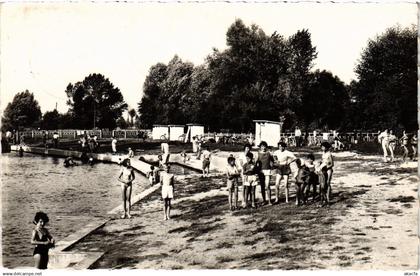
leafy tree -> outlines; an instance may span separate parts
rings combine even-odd
[[[336,129],[340,128],[345,117],[346,107],[348,106],[350,101],[346,85],[336,76],[329,72],[316,70],[315,72],[310,74],[308,86],[303,95],[302,108],[302,112],[304,123],[306,129],[312,129],[323,128]]]
[[[162,92],[160,96],[159,101],[162,105],[161,113],[158,114],[158,123],[169,124],[179,124],[186,123],[185,116],[180,107],[183,104],[185,96],[188,92],[190,85],[193,68],[193,64],[189,62],[183,62],[177,55],[168,63],[167,70],[167,75],[162,84]]]
[[[114,129],[116,125],[116,120],[122,115],[123,111],[127,109],[127,105],[124,100],[119,88],[115,87],[107,78],[100,74],[89,74],[83,81],[68,85],[66,91],[68,98],[67,104],[71,107],[69,110],[75,121],[76,127],[81,128],[92,128],[94,127]]]
[[[2,130],[19,129],[33,127],[40,121],[41,117],[41,111],[38,103],[35,99],[33,93],[30,93],[27,89],[23,92],[18,93],[14,96],[13,101],[9,103],[4,111],[2,119]]]
[[[369,41],[367,46],[362,53],[358,64],[355,69],[358,78],[357,82],[352,83],[351,88],[351,93],[354,103],[349,114],[359,114],[350,124],[355,128],[369,129],[402,128],[413,130],[417,130],[417,32],[415,27],[407,28],[402,28],[397,26],[387,29],[384,33]]]
[[[118,118],[116,122],[116,126],[121,129],[126,129],[128,125],[125,119],[122,116]]]
[[[130,125],[133,126],[134,124],[134,118],[136,117],[136,113],[137,114],[135,109],[131,108],[128,112],[128,113],[130,117],[130,121],[131,119]]]
[[[291,116],[295,118],[295,124],[303,121],[304,114],[305,110],[303,105],[305,90],[309,90],[309,84],[313,75],[309,74],[313,66],[313,61],[317,56],[316,47],[312,46],[311,35],[307,29],[305,29],[297,32],[289,38],[287,42],[289,51],[289,71],[289,81],[290,93],[285,95],[285,104],[290,111],[288,116],[286,118]]]
[[[162,63],[158,63],[150,68],[149,73],[145,80],[143,87],[143,96],[140,103],[138,105],[138,111],[140,119],[140,123],[142,128],[151,128],[153,124],[157,123],[158,114],[162,112],[162,103],[159,102],[163,89],[162,85],[167,76],[167,65]]]
[[[41,122],[42,129],[48,130],[52,130],[57,129],[59,128],[62,117],[55,108],[53,111],[49,111],[45,112],[42,118],[42,124]]]

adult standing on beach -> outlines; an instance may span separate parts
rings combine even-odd
[[[411,144],[413,152],[412,159],[413,160],[417,160],[417,153],[418,139],[416,134],[414,134],[411,139]]]
[[[134,152],[131,148],[130,146],[128,149],[128,158],[134,158],[135,155]]]
[[[198,149],[198,141],[197,136],[193,136],[195,137],[192,137],[192,149],[193,153],[197,153]]]
[[[302,134],[300,129],[297,125],[295,128],[295,135],[296,147],[300,147],[301,145],[301,138]]]
[[[165,142],[163,143],[161,143],[161,150],[162,154],[163,164],[165,164],[165,165],[169,163],[170,152],[169,148],[169,144]]]
[[[121,217],[122,219],[127,218],[125,217],[131,218],[131,213],[130,215],[131,207],[131,202],[132,182],[134,181],[135,177],[134,171],[132,167],[131,168],[131,163],[129,159],[124,159],[122,162],[122,166],[118,179],[121,183],[121,187],[124,213]]]
[[[116,154],[117,152],[117,141],[116,136],[115,138],[113,135],[111,144],[112,148],[112,154]]]
[[[56,148],[58,147],[58,143],[59,135],[57,132],[54,132],[53,137],[53,141],[55,149]]]
[[[395,134],[394,136],[393,130],[390,130],[389,133],[389,150],[391,154],[392,160],[394,160],[394,154],[398,138],[397,140],[397,138]]]
[[[316,170],[323,173],[324,174],[327,187],[326,196],[327,194],[327,203],[329,203],[332,191],[331,188],[331,182],[333,171],[334,164],[333,157],[330,150],[331,146],[332,145],[328,142],[324,142],[321,144],[322,154],[322,161],[320,165],[318,166]]]
[[[400,139],[401,146],[402,146],[404,151],[402,159],[403,159],[403,162],[405,162],[407,157],[409,156],[409,147],[411,146],[410,143],[411,142],[405,130],[404,129],[402,137]]]
[[[45,130],[43,130],[42,133],[42,140],[44,147],[47,147],[47,134]]]
[[[381,144],[383,152],[383,157],[385,162],[388,162],[388,158],[389,142],[389,134],[388,129],[386,129],[381,133],[379,134],[378,138],[378,142]]]

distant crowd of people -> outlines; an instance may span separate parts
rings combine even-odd
[[[405,130],[400,138],[399,138],[394,134],[392,130],[386,129],[378,135],[378,141],[382,148],[383,154],[383,158],[384,162],[391,162],[395,161],[395,151],[398,143],[403,149],[403,154],[402,158],[403,162],[406,162],[408,157],[412,160],[416,160],[417,156],[417,141],[418,139],[416,134],[411,135],[409,136]]]

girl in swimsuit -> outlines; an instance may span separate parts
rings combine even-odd
[[[35,247],[33,254],[35,263],[35,268],[40,269],[47,269],[49,257],[48,256],[48,252],[50,248],[54,247],[55,241],[49,233],[48,229],[43,227],[48,223],[49,219],[47,215],[43,212],[37,212],[33,222],[36,226],[32,233],[31,242]]]

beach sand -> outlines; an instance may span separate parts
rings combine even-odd
[[[228,210],[227,194],[224,178],[219,176],[203,179],[196,175],[185,176],[176,183],[171,221],[164,221],[160,193],[156,193],[145,201],[133,206],[133,218],[123,220],[116,217],[72,247],[70,252],[103,251],[105,255],[91,268],[184,269],[306,269],[353,269],[412,270],[417,269],[418,255],[418,235],[417,163],[402,164],[398,162],[390,164],[384,164],[379,156],[345,153],[335,153],[335,166],[332,184],[333,194],[332,205],[321,208],[316,203],[298,207],[293,202],[284,203],[284,197],[280,204],[252,209]],[[293,183],[291,189],[294,196]]]

